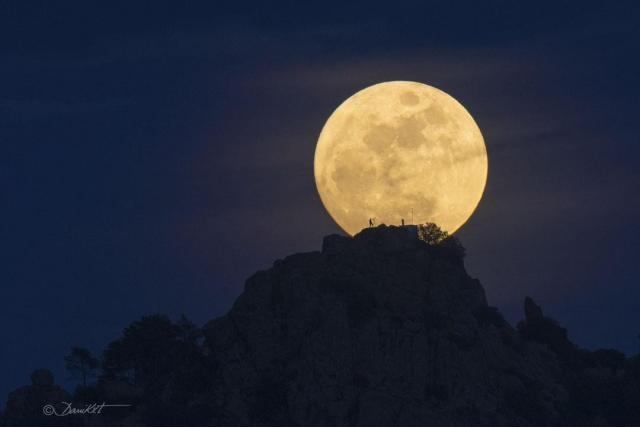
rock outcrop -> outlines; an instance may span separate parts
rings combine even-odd
[[[45,415],[45,405],[53,405],[53,407],[61,411],[61,402],[71,402],[71,396],[64,390],[55,384],[53,375],[48,369],[37,369],[31,375],[31,380],[32,384],[20,388],[14,391],[9,394],[4,415],[4,422],[3,427],[42,426],[64,426],[69,425],[68,420],[59,419],[51,414]]]
[[[427,245],[402,227],[367,228],[353,238],[334,235],[325,237],[321,252],[300,253],[275,262],[271,269],[256,273],[247,281],[245,290],[228,314],[207,324],[204,332],[218,367],[217,389],[210,396],[218,409],[214,425],[243,426],[534,426],[559,424],[568,395],[561,379],[561,366],[556,354],[543,344],[522,339],[494,308],[488,306],[481,283],[467,275],[461,258],[436,245]],[[531,317],[539,316],[535,308],[530,307]]]

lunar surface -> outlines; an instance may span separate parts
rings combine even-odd
[[[488,168],[487,153],[482,135],[476,123],[464,107],[452,97],[439,89],[421,83],[402,81],[394,81],[373,85],[355,94],[342,103],[331,115],[321,132],[315,152],[314,171],[317,188],[323,204],[340,227],[352,235],[369,225],[370,217],[377,224],[400,224],[404,218],[405,224],[435,223],[450,233],[455,232],[467,221],[479,203],[485,187]]]

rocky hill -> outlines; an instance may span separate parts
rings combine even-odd
[[[220,409],[215,425],[324,426],[524,426],[565,425],[578,416],[572,411],[571,382],[565,371],[567,363],[582,360],[581,351],[568,341],[565,331],[543,315],[541,309],[528,299],[525,305],[527,317],[516,332],[486,300],[481,284],[466,273],[461,256],[442,245],[429,245],[415,237],[409,228],[383,226],[367,229],[352,238],[335,235],[325,237],[321,252],[300,253],[275,262],[271,269],[257,273],[247,281],[246,288],[229,313],[205,326],[205,335],[219,365],[216,398]],[[601,420],[597,413],[582,420],[583,425]],[[597,368],[597,360],[584,362]]]
[[[292,255],[253,275],[228,314],[211,321],[202,330],[184,318],[175,323],[163,315],[146,316],[125,328],[121,337],[108,344],[103,354],[97,383],[79,386],[71,397],[54,384],[52,376],[45,371],[34,372],[33,383],[10,394],[0,426],[95,426],[219,427],[254,426],[262,427],[479,426],[640,426],[640,359],[612,350],[589,351],[576,347],[568,338],[567,331],[549,318],[533,300],[525,298],[524,319],[514,329],[495,308],[488,306],[481,284],[464,270],[464,250],[456,238],[446,238],[434,225],[426,235],[412,227],[377,227],[364,230],[353,238],[335,235],[325,237],[320,251]],[[127,403],[131,407],[88,417],[46,417],[42,405],[65,400],[80,406],[94,402]]]

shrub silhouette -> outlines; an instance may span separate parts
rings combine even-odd
[[[448,238],[449,234],[434,223],[425,223],[417,226],[418,230],[418,238],[426,243],[430,245],[434,245],[438,244]]]
[[[435,252],[441,256],[455,260],[461,260],[465,257],[466,253],[465,249],[459,240],[455,237],[449,234],[434,223],[426,223],[417,226],[418,230],[418,238],[433,248]]]

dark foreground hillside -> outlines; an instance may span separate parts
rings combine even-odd
[[[566,331],[546,316],[530,298],[524,301],[525,318],[514,330],[486,300],[481,284],[467,275],[463,263],[464,251],[454,238],[430,244],[416,238],[408,228],[382,226],[365,230],[353,238],[332,235],[325,237],[321,251],[293,255],[252,276],[229,313],[208,323],[201,331],[184,321],[174,324],[162,316],[144,318],[130,326],[119,340],[109,345],[103,357],[101,374],[96,384],[78,388],[73,401],[118,400],[133,403],[133,408],[106,416],[92,416],[89,425],[248,426],[640,426],[640,364],[637,358],[628,359],[615,350],[585,351],[569,342]],[[49,425],[51,418],[38,415],[38,425],[25,421],[30,413],[41,411],[42,391],[36,383],[10,394],[4,417],[4,426]],[[80,421],[67,418],[65,426]]]

